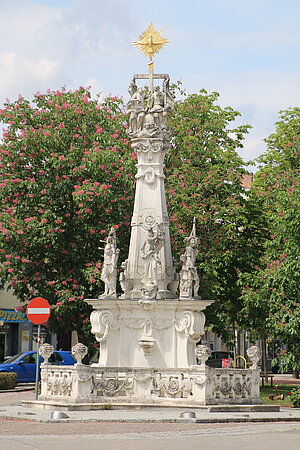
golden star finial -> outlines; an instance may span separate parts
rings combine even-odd
[[[159,52],[161,48],[170,42],[162,36],[162,31],[155,31],[153,24],[151,23],[147,29],[139,36],[139,40],[133,42],[133,45],[139,48],[140,50],[145,56],[149,56],[151,63],[154,54]]]

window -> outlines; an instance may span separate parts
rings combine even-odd
[[[24,364],[35,364],[36,362],[36,353],[32,353],[34,354],[28,354],[24,356],[24,357],[20,359],[23,360]]]
[[[58,352],[54,352],[50,357],[49,359],[49,363],[51,364],[58,365],[62,364],[63,360],[61,356]]]

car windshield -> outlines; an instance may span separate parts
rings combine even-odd
[[[10,364],[16,361],[22,354],[23,353],[19,353],[17,354],[12,356],[4,361],[5,364]]]

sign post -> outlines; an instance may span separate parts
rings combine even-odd
[[[36,369],[35,393],[35,399],[38,400],[38,390],[39,368],[39,351],[41,335],[41,324],[47,321],[50,316],[50,305],[46,299],[38,297],[30,301],[28,305],[26,310],[26,314],[29,320],[33,323],[38,325],[37,346]]]

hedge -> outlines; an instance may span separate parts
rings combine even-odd
[[[16,387],[17,383],[17,377],[16,373],[4,372],[0,372],[0,390],[12,389]]]

